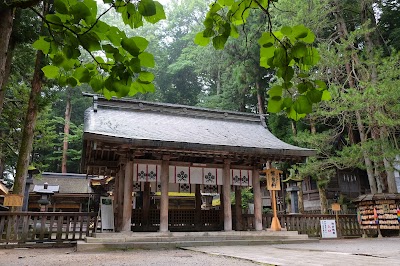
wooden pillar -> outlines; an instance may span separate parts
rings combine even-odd
[[[232,231],[232,216],[231,203],[230,196],[231,192],[230,177],[230,160],[225,160],[224,162],[223,175],[223,195],[224,215],[224,231]]]
[[[263,230],[262,221],[262,204],[261,191],[260,184],[259,171],[257,167],[254,167],[252,173],[253,192],[254,198],[254,207],[255,231],[259,231]]]
[[[224,202],[223,191],[222,186],[218,185],[218,190],[220,193],[220,204],[219,208],[220,208],[219,214],[220,228],[222,229],[224,225]]]
[[[162,232],[168,232],[168,224],[169,226],[168,219],[168,214],[169,200],[168,196],[169,178],[169,158],[168,156],[164,156],[162,161],[161,170],[161,191],[160,212],[160,227],[159,231]]]
[[[121,170],[117,172],[115,179],[115,183],[113,193],[113,204],[114,220],[115,232],[118,222],[118,198],[119,188],[120,176],[119,178],[120,172]],[[99,196],[99,200],[101,200],[101,196]],[[99,211],[101,207],[100,208],[101,204],[100,202]]]
[[[122,227],[122,222],[123,216],[122,218],[123,208],[124,186],[125,174],[124,168],[125,170],[125,165],[121,165],[120,170],[118,176],[119,182],[118,186],[117,203],[117,214],[116,231],[121,231]]]
[[[203,226],[203,224],[201,224],[201,213],[202,197],[200,188],[200,184],[196,184],[195,187],[195,228],[198,229],[202,228]]]
[[[142,225],[146,231],[148,227],[149,226],[149,222],[150,200],[150,192],[151,194],[150,187],[150,182],[145,182],[144,184],[144,188],[142,200]]]
[[[235,190],[235,209],[236,227],[236,231],[240,231],[243,230],[243,226],[242,211],[242,197],[241,193],[242,189],[240,186],[234,186]]]
[[[131,230],[132,205],[132,201],[133,181],[133,163],[134,162],[130,161],[126,163],[124,174],[124,179],[125,183],[124,184],[123,199],[122,220],[122,222],[121,231],[130,232]]]

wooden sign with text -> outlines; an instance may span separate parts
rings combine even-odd
[[[267,169],[262,171],[266,174],[267,184],[267,189],[270,190],[281,190],[280,180],[282,172],[282,171],[279,170],[274,168],[270,168],[272,169]]]
[[[333,211],[340,211],[341,209],[341,207],[339,203],[332,203],[332,207],[331,205]]]
[[[19,195],[11,194],[7,194],[9,195],[5,195],[4,202],[4,206],[14,207],[18,207],[23,205],[23,196]]]

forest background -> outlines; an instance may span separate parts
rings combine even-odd
[[[211,45],[203,47],[194,43],[197,34],[204,30],[204,21],[211,1],[198,0],[186,1],[172,0],[164,7],[167,19],[154,24],[146,23],[141,27],[133,29],[127,25],[118,13],[111,10],[102,16],[102,20],[117,27],[129,37],[144,36],[149,42],[147,49],[154,57],[154,93],[138,93],[131,97],[149,101],[172,103],[245,112],[268,113],[267,124],[272,133],[286,142],[317,150],[317,156],[310,158],[307,163],[294,166],[281,165],[281,168],[293,168],[299,176],[310,176],[315,179],[322,194],[331,177],[340,169],[361,169],[366,171],[371,192],[397,192],[394,174],[394,166],[398,152],[400,85],[400,1],[373,1],[369,0],[353,1],[323,0],[293,1],[285,0],[273,1],[270,13],[252,11],[245,24],[238,26],[240,37],[227,39],[223,49],[217,50]],[[32,148],[29,153],[29,163],[41,171],[60,172],[78,172],[81,154],[84,110],[91,105],[91,98],[81,96],[83,92],[93,92],[93,85],[61,83],[50,79],[43,79],[42,89],[38,98],[38,117],[35,125]],[[43,31],[40,6],[15,9],[15,15],[8,52],[9,59],[6,75],[0,91],[0,174],[8,185],[12,185],[12,177],[16,172],[26,114],[34,77],[37,52],[32,46]],[[310,76],[325,82],[332,98],[328,101],[315,101],[312,111],[299,121],[288,118],[286,112],[278,112],[269,103],[277,100],[276,95],[280,80],[275,70],[260,66],[260,47],[258,41],[264,32],[268,32],[271,25],[274,30],[286,31],[296,25],[306,25],[315,35],[314,47],[319,53],[318,64],[310,69]],[[284,92],[294,94],[308,83],[294,80],[295,85]],[[108,6],[98,2],[98,14],[108,10]],[[82,52],[79,60],[90,61],[90,54]]]

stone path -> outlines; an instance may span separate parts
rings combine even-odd
[[[299,265],[297,266],[307,265],[311,266],[316,265],[349,265],[354,266],[377,265],[400,265],[400,238],[396,237],[390,238],[382,238],[327,240],[322,240],[318,243],[288,244],[261,246],[232,246],[210,247],[199,247],[187,248],[193,251],[203,252],[207,254],[219,255],[250,260],[254,262],[276,265]]]

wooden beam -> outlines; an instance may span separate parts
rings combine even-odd
[[[102,167],[113,168],[117,168],[118,166],[118,161],[100,160],[94,160],[96,161],[89,162],[85,165],[91,167]]]

